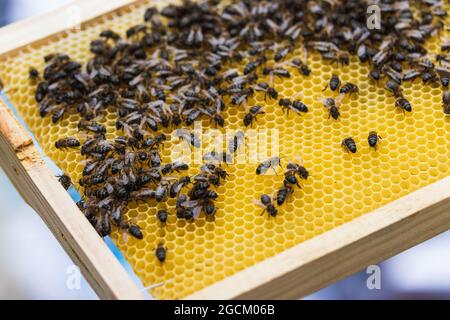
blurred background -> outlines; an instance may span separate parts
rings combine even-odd
[[[24,202],[3,172],[0,169],[0,201],[2,209],[0,211],[0,299],[96,299],[98,298],[83,278],[78,289],[68,289],[66,283],[73,264],[62,248],[36,213]],[[379,264],[381,276],[381,289],[368,289],[366,282],[370,275],[364,270],[307,297],[305,299],[450,299],[450,232],[446,232]],[[26,0],[0,0],[0,26],[56,8],[70,1],[68,0],[48,0],[44,1]],[[119,259],[129,269],[117,249],[107,240],[108,244]]]

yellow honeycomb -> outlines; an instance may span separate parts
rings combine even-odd
[[[281,208],[278,217],[270,219],[260,215],[261,209],[252,202],[264,193],[271,194],[282,184],[283,175],[255,176],[255,165],[230,165],[227,169],[231,175],[225,184],[217,189],[219,196],[215,222],[201,218],[192,223],[176,219],[173,209],[174,202],[169,202],[170,217],[166,225],[161,227],[154,216],[158,208],[147,205],[131,206],[128,215],[142,227],[145,237],[141,242],[130,237],[125,241],[117,231],[112,237],[146,287],[160,283],[149,292],[158,299],[171,299],[182,298],[188,295],[300,243],[341,225],[418,189],[447,176],[450,171],[450,119],[443,116],[441,105],[442,90],[440,86],[425,86],[419,81],[404,84],[404,93],[413,105],[413,112],[406,115],[394,107],[395,100],[386,90],[368,80],[369,65],[363,65],[353,57],[349,66],[343,67],[330,66],[322,61],[320,56],[313,54],[307,58],[313,73],[309,77],[299,76],[295,70],[290,71],[296,77],[286,80],[276,79],[276,88],[284,98],[298,94],[311,111],[301,117],[291,113],[288,117],[274,101],[264,102],[263,93],[257,93],[248,105],[259,104],[264,105],[266,114],[259,117],[256,127],[280,130],[280,155],[286,159],[293,159],[300,154],[312,176],[303,185],[303,189],[297,189],[290,201]],[[0,75],[9,91],[8,96],[48,156],[75,181],[80,178],[84,160],[77,150],[61,151],[54,149],[54,142],[61,137],[78,135],[76,114],[68,116],[57,125],[51,124],[50,117],[40,118],[34,98],[34,85],[28,78],[28,67],[33,66],[43,70],[43,55],[62,51],[81,63],[89,58],[89,44],[102,30],[111,29],[124,33],[126,29],[140,20],[148,2],[133,5],[84,25],[80,31],[62,33],[39,45],[30,45],[13,54],[0,57]],[[341,107],[341,118],[337,121],[328,118],[328,113],[321,103],[321,98],[335,95],[329,91],[321,92],[333,73],[339,74],[343,82],[353,82],[360,87],[360,95],[345,99]],[[230,106],[225,113],[226,126],[234,129],[242,127],[244,109]],[[359,146],[357,154],[349,154],[340,149],[341,140],[352,135]],[[367,135],[373,129],[383,137],[377,151],[368,148]],[[162,242],[168,249],[167,261],[162,265],[157,260],[153,251]],[[105,117],[109,137],[114,136],[115,115],[110,114]],[[434,38],[427,47],[433,52],[439,52],[439,38]],[[164,152],[166,162],[171,148],[169,143]],[[441,36],[448,37],[450,32],[444,31]],[[203,124],[208,127],[210,122],[205,120]]]

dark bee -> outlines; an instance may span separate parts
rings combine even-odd
[[[142,240],[143,238],[143,234],[140,227],[134,224],[133,224],[128,227],[128,232],[135,238],[139,240]]]
[[[244,75],[250,74],[252,72],[256,70],[256,69],[260,64],[256,61],[251,61],[246,65],[245,66],[243,70]]]
[[[256,69],[257,68],[266,62],[266,58],[264,56],[260,56],[260,57],[253,61],[251,61],[245,66],[243,71],[244,75],[247,75],[255,71]]]
[[[277,193],[276,197],[277,205],[279,206],[283,205],[289,196],[294,192],[293,188],[292,188],[288,186],[284,186],[278,190]]]
[[[286,69],[281,67],[272,68],[270,67],[264,67],[262,73],[263,71],[263,75],[270,75],[271,77],[276,76],[280,77],[281,78],[290,78],[291,76],[290,72]],[[273,81],[272,82],[273,84]]]
[[[264,194],[260,196],[260,201],[256,202],[256,203],[264,208],[261,214],[262,215],[266,212],[268,213],[269,217],[276,217],[278,212],[277,208],[275,206],[272,201],[271,197],[265,194]]]
[[[65,174],[62,174],[57,176],[58,180],[64,188],[66,190],[67,190],[72,186],[72,182],[70,177]]]
[[[289,65],[295,68],[301,73],[305,76],[309,76],[311,74],[311,70],[304,62],[297,58],[294,58]]]
[[[159,134],[153,138],[148,138],[143,141],[141,145],[142,145],[142,148],[149,148],[151,149],[155,147],[160,147],[158,146],[164,143],[162,142],[166,141],[166,134],[165,136],[162,132],[161,134]]]
[[[185,129],[177,129],[175,133],[177,135],[176,136],[185,141],[196,148],[200,148],[201,146],[201,140],[193,133],[195,132],[190,132]]]
[[[62,119],[66,111],[66,108],[64,107],[60,107],[54,111],[51,118],[53,123],[57,123],[58,121]]]
[[[412,107],[409,101],[406,99],[402,97],[396,100],[395,105],[396,107],[401,109],[404,112],[410,112],[412,111]]]
[[[155,191],[155,199],[157,202],[161,202],[165,200],[167,196],[168,190],[170,187],[170,183],[166,180],[162,180],[158,185]]]
[[[89,131],[95,133],[102,133],[102,134],[106,133],[106,129],[105,126],[93,121],[81,120],[78,124],[78,129],[80,130]]]
[[[445,90],[443,94],[442,101],[443,111],[446,116],[449,116],[450,114],[450,91]]]
[[[62,138],[56,141],[55,143],[55,147],[58,149],[72,148],[76,148],[80,147],[80,143],[78,139],[69,137],[65,138]]]
[[[332,98],[326,98],[323,103],[325,107],[329,110],[329,114],[328,119],[331,117],[335,120],[336,120],[340,117],[340,113],[339,109],[336,104],[335,100]]]
[[[104,30],[106,31],[102,31],[99,36],[107,39],[111,39],[115,41],[119,40],[120,39],[120,35],[111,30]]]
[[[375,68],[376,69],[372,69],[369,73],[369,78],[376,82],[380,80],[381,76],[381,73],[379,69]]]
[[[402,90],[399,83],[391,79],[386,83],[385,88],[388,90],[396,97],[402,97]]]
[[[267,94],[269,97],[273,99],[277,99],[278,97],[278,93],[275,89],[275,88],[269,86],[269,84],[265,82],[258,82],[253,88],[257,91],[264,91],[265,93],[264,97],[265,101],[266,99]]]
[[[3,90],[4,92],[4,84],[1,78],[0,79],[0,94]],[[43,96],[41,95],[38,97],[40,98],[39,101],[36,97],[36,101],[40,102],[41,100],[42,102]],[[37,97],[37,92],[36,95]]]
[[[103,183],[106,180],[104,175],[98,174],[94,174],[94,175],[82,177],[79,181],[80,186],[85,187],[86,187]]]
[[[343,140],[341,144],[341,147],[343,147],[348,151],[352,153],[356,153],[357,152],[357,148],[356,143],[352,137],[348,137]]]
[[[293,172],[289,170],[285,173],[285,177],[283,182],[284,186],[291,187],[295,185],[301,188],[301,186],[300,186],[297,178],[294,172]]]
[[[132,192],[130,198],[134,201],[138,202],[140,201],[145,202],[152,199],[155,199],[156,195],[156,191],[152,189],[140,189],[142,190]]]
[[[210,201],[212,200],[207,200],[203,205],[203,209],[204,213],[208,216],[214,216],[216,211],[216,208],[214,202]]]
[[[162,263],[166,260],[167,250],[167,249],[163,244],[159,244],[155,251],[155,255],[158,260]]]
[[[288,163],[287,168],[286,166],[287,171],[290,171],[298,175],[301,179],[306,180],[308,179],[309,175],[309,171],[304,167],[303,162],[300,158],[300,160],[301,164],[293,163],[294,162]]]
[[[171,198],[175,198],[178,195],[182,188],[186,186],[191,183],[190,177],[189,176],[185,176],[174,182],[171,186],[169,191],[169,195]]]
[[[217,152],[214,150],[212,151],[207,153],[203,155],[203,160],[209,162],[225,163],[229,163],[231,160],[231,156],[230,156],[225,152]]]
[[[239,146],[243,144],[245,140],[245,136],[244,132],[240,131],[238,131],[230,140],[228,144],[228,151],[232,154],[233,154],[238,150]]]
[[[352,83],[346,83],[341,87],[339,92],[343,95],[347,94],[351,94],[356,93],[356,95],[359,91],[359,90],[358,86]]]
[[[256,105],[252,107],[251,107],[249,111],[244,117],[243,122],[246,127],[250,125],[252,125],[253,121],[256,121],[257,119],[257,115],[261,114],[265,114],[265,112],[261,110],[263,108],[260,106]]]
[[[32,80],[37,80],[39,77],[39,72],[36,68],[32,67],[30,67],[29,72],[29,79]]]
[[[256,170],[256,174],[259,175],[266,173],[268,169],[272,168],[276,174],[275,167],[280,166],[280,158],[276,156],[266,160],[258,165]]]
[[[158,210],[157,214],[156,215],[156,216],[158,220],[159,221],[164,224],[165,223],[167,222],[168,218],[168,214],[167,210],[163,210],[165,209],[161,210]]]
[[[287,46],[279,49],[275,52],[274,59],[277,63],[278,62],[282,60],[291,52],[292,48],[291,46]]]
[[[368,137],[368,142],[369,146],[375,148],[375,150],[376,150],[378,143],[381,138],[382,137],[378,135],[377,132],[374,131],[370,131]]]
[[[299,100],[294,100],[292,103],[291,107],[290,105],[290,109],[296,112],[297,114],[302,113],[306,113],[308,112],[308,108],[304,103]]]
[[[339,89],[341,82],[338,76],[334,74],[333,74],[329,81],[323,90],[324,92],[329,86],[330,90],[335,91],[338,89]]]

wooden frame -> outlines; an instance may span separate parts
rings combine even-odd
[[[306,295],[365,267],[370,264],[376,263],[449,229],[450,225],[450,176],[321,235],[313,238],[191,295],[186,299],[268,299],[297,298]],[[81,269],[86,278],[100,298],[125,299],[142,299],[143,295],[81,213],[66,192],[46,166],[29,136],[14,117],[9,109],[0,100],[0,164],[24,199],[38,212],[69,255]],[[0,57],[26,45],[47,39],[52,35],[65,30],[65,20],[59,10],[0,29]],[[76,0],[69,5],[77,5],[81,10],[83,21],[88,21],[133,2],[129,0],[108,0],[99,5],[98,1]],[[32,26],[33,32],[27,32]]]

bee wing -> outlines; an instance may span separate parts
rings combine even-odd
[[[192,200],[190,201],[186,201],[181,203],[180,205],[183,207],[191,207],[198,206],[199,202],[196,200]]]
[[[260,200],[255,199],[254,198],[253,203],[263,208],[265,208],[265,207]]]
[[[183,129],[177,129],[175,132],[176,136],[179,137],[183,137],[187,135],[189,135],[189,133],[187,129],[181,128]]]
[[[301,154],[300,156],[299,154],[295,156],[295,159],[298,161],[301,166],[304,166],[304,161],[302,157],[301,158]]]
[[[441,76],[450,76],[450,69],[443,67],[436,67],[436,72]]]
[[[196,219],[197,219],[200,213],[201,213],[202,207],[200,206],[198,206],[194,208],[193,213],[193,218]]]

